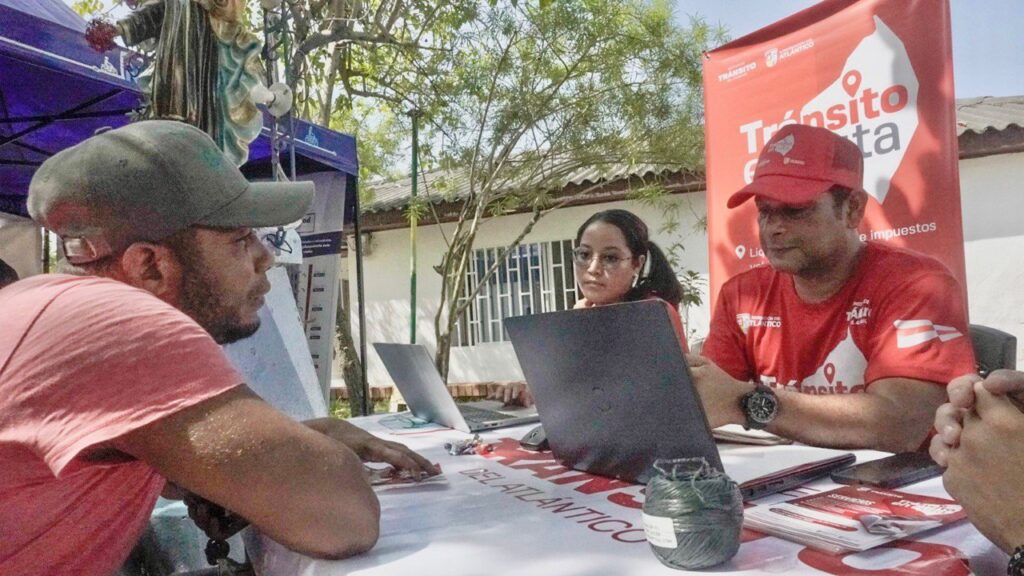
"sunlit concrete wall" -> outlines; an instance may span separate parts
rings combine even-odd
[[[993,327],[1014,334],[1018,340],[1017,357],[1019,365],[1024,361],[1024,153],[1004,154],[960,161],[960,174],[970,322]]]

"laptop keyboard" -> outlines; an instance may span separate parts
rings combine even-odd
[[[480,422],[485,422],[510,419],[514,418],[514,416],[492,410],[485,409],[459,403],[458,407],[463,416],[467,421]]]

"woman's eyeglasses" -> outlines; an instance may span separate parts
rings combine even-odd
[[[573,250],[572,255],[575,265],[582,267],[589,267],[592,261],[596,258],[598,262],[599,267],[603,269],[614,269],[620,266],[624,262],[632,260],[632,256],[626,257],[613,253],[608,253],[598,254],[587,248],[580,247]]]

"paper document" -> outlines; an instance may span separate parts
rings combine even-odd
[[[729,424],[712,429],[712,436],[716,441],[742,444],[757,445],[769,445],[792,444],[792,440],[781,437],[762,430],[748,430],[739,425]]]
[[[962,506],[952,500],[864,486],[844,486],[837,489],[776,504],[749,508],[745,511],[744,526],[829,552],[861,551],[961,520],[966,516]]]

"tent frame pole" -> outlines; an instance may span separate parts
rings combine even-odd
[[[362,415],[371,415],[373,406],[370,397],[370,392],[367,379],[367,355],[365,309],[364,286],[363,251],[361,227],[361,212],[357,177],[352,177],[350,181],[354,189],[354,221],[357,294],[357,302],[359,322],[359,352],[361,365],[359,385],[362,391]]]

